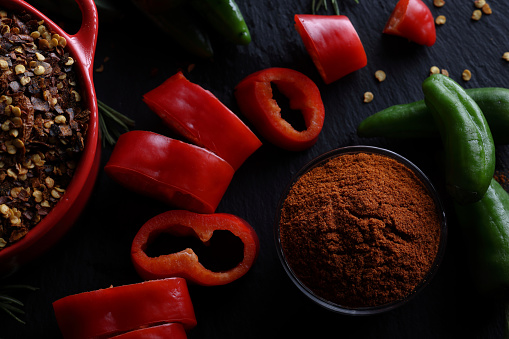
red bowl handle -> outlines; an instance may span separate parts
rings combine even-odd
[[[77,56],[81,62],[89,72],[90,79],[92,79],[93,64],[98,32],[98,22],[99,24],[97,9],[94,0],[75,0],[78,4],[82,13],[82,23],[78,32],[74,35],[70,35],[73,44],[80,47],[76,49]]]

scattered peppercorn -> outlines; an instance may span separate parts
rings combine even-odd
[[[446,23],[446,17],[443,15],[439,15],[435,20],[436,25],[442,25]]]
[[[472,77],[470,70],[466,69],[465,69],[462,74],[462,78],[464,81],[468,81],[471,80],[471,75]]]
[[[434,6],[439,8],[444,6],[445,5],[445,1],[443,0],[434,0],[433,2]]]
[[[432,66],[430,69],[430,75],[432,74],[436,74],[440,73],[440,69],[436,66]]]
[[[481,19],[482,15],[482,11],[480,10],[474,10],[471,17],[472,20],[477,21]]]
[[[378,81],[381,82],[385,80],[386,78],[386,74],[383,70],[379,70],[375,72],[375,76]]]
[[[368,103],[372,101],[374,97],[373,93],[368,91],[364,93],[364,103]]]

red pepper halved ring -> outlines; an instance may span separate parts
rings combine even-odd
[[[143,131],[130,131],[120,136],[105,167],[105,172],[114,180],[120,184],[138,193],[155,198],[176,207],[202,213],[213,213],[229,185],[234,174],[233,168],[224,160],[206,149],[151,132]]]
[[[187,335],[185,329],[182,324],[178,323],[168,323],[163,325],[153,326],[147,327],[132,331],[121,334],[110,338],[112,339],[173,339],[186,339]]]
[[[400,0],[396,5],[389,19],[384,28],[383,33],[399,36],[406,38],[409,40],[422,45],[432,46],[436,40],[436,30],[433,16],[428,6],[422,0]]]
[[[113,287],[66,296],[54,302],[53,307],[57,321],[64,338],[80,339],[91,338],[102,338],[149,326],[160,325],[166,323],[180,323],[186,330],[194,327],[197,323],[186,280],[181,277],[148,281],[129,285]]]
[[[261,142],[251,130],[229,109],[209,91],[196,84],[192,83],[184,77],[183,72],[179,72],[168,79],[162,84],[144,95],[143,100],[163,121],[168,126],[195,144],[208,149],[227,161],[235,170],[256,150],[261,146]]]
[[[316,15],[296,14],[294,18],[295,20],[295,27],[301,38],[307,51],[314,63],[325,83],[329,84],[367,65],[367,57],[362,43],[354,27],[348,17],[341,15]]]
[[[254,126],[263,137],[273,144],[286,150],[297,151],[305,150],[315,144],[323,127],[325,112],[319,89],[313,81],[303,74],[295,70],[284,68],[269,68],[249,75],[238,84],[235,89],[235,96],[241,111]],[[306,129],[302,131],[297,130],[281,116],[281,109],[278,104],[273,98],[271,83],[275,84],[278,90],[289,99],[290,108],[301,112],[305,122]]]
[[[131,251],[131,258],[137,272],[143,279],[154,279],[177,276],[185,278],[188,282],[204,286],[223,285],[231,282],[245,275],[250,269],[258,256],[259,248],[259,242],[256,232],[246,221],[239,217],[227,213],[200,214],[182,210],[172,210],[153,217],[142,226],[133,240]],[[193,249],[187,248],[178,252],[153,256],[148,256],[147,251],[156,239],[164,234],[176,237],[189,237],[198,238],[203,244],[209,245],[216,231],[225,231],[230,232],[242,242],[243,251],[241,259],[235,267],[222,271],[213,271],[204,267]],[[233,257],[236,253],[225,252]],[[223,253],[230,248],[222,248]]]

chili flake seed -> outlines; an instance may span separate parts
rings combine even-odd
[[[462,74],[462,79],[465,81],[467,81],[471,80],[471,76],[472,76],[470,71],[467,69],[465,69]]]
[[[442,25],[446,23],[446,17],[443,15],[439,15],[435,20],[436,25]]]
[[[440,69],[436,66],[432,66],[430,69],[430,75],[432,74],[436,74],[440,73]]]
[[[24,66],[24,65],[19,64],[15,66],[15,71],[16,75],[18,75],[24,73],[26,70]]]
[[[364,93],[364,98],[363,102],[366,103],[367,103],[371,102],[374,98],[374,97],[373,93],[368,91]]]
[[[449,73],[446,69],[442,69],[440,73],[443,75],[447,76],[448,77],[449,77]]]
[[[486,3],[487,4],[483,5],[481,9],[484,14],[488,15],[492,14],[492,11],[490,5]]]
[[[434,6],[439,8],[444,6],[445,5],[445,1],[443,0],[434,0],[433,2]]]
[[[45,72],[45,68],[41,65],[37,65],[34,70],[34,74],[37,75],[43,75]]]
[[[509,52],[505,52],[502,57],[504,60],[509,61]]]
[[[481,8],[486,4],[486,1],[484,0],[475,0],[474,3],[474,5],[475,7],[480,9]]]
[[[386,78],[386,74],[383,70],[379,70],[375,72],[375,78],[380,82],[384,81]]]
[[[477,21],[481,19],[482,15],[482,11],[480,10],[474,10],[471,17],[472,20]]]

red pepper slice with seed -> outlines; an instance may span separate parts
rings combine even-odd
[[[436,30],[433,16],[428,6],[421,0],[400,0],[396,5],[389,19],[384,28],[383,33],[399,36],[406,38],[409,40],[422,45],[432,46],[436,40]]]
[[[154,279],[177,276],[185,278],[188,282],[205,286],[223,285],[240,278],[248,272],[256,260],[259,250],[259,240],[255,231],[245,220],[234,215],[224,213],[200,214],[182,210],[172,210],[158,215],[149,220],[140,228],[133,241],[131,249],[131,258],[137,272],[143,279]],[[204,266],[193,249],[189,248],[173,253],[152,256],[148,254],[150,247],[157,238],[166,235],[179,238],[190,237],[196,238],[206,245],[211,244],[217,231],[225,231],[231,233],[242,242],[242,252],[239,261],[233,268],[217,271],[213,271]],[[225,256],[236,256],[231,248],[223,246],[222,250],[226,252]]]
[[[157,326],[152,326],[128,332],[112,337],[110,339],[138,339],[142,338],[147,339],[186,339],[187,335],[185,329],[182,324],[178,323],[170,323]]]
[[[162,84],[144,95],[143,100],[169,127],[197,145],[208,149],[227,161],[236,171],[248,157],[261,146],[261,142],[256,136],[237,116],[209,91],[191,82],[184,77],[181,71],[168,79]]]
[[[229,185],[234,174],[233,168],[224,160],[208,150],[152,132],[135,130],[125,133],[120,136],[104,169],[108,176],[120,184],[138,193],[157,199],[175,207],[203,213],[213,213],[218,205]]]
[[[307,51],[314,63],[325,83],[329,84],[367,65],[367,57],[362,43],[356,31],[349,18],[343,15],[316,15],[298,14],[294,16],[295,22],[295,27],[301,38]]]
[[[315,144],[323,127],[325,112],[319,89],[313,81],[305,75],[297,71],[286,68],[270,68],[250,74],[235,87],[235,94],[240,110],[255,127],[262,136],[270,142],[279,147],[287,150],[296,151],[304,150]],[[278,90],[289,99],[290,108],[301,112],[305,122],[306,129],[302,131],[297,130],[286,120],[282,118],[280,105],[273,98],[272,83],[277,86]]]
[[[59,327],[64,338],[81,339],[102,337],[107,337],[149,326],[167,323],[179,323],[186,329],[192,329],[197,323],[186,280],[181,277],[148,281],[139,283],[108,288],[66,296],[54,302],[53,307]]]

